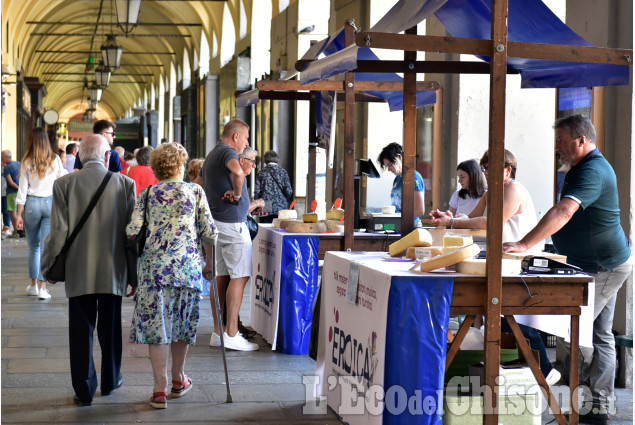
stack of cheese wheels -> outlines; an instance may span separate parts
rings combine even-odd
[[[339,221],[345,213],[345,210],[341,209],[332,209],[334,210],[327,211],[326,214],[326,219],[329,220],[335,220]]]
[[[448,253],[430,259],[421,263],[421,271],[428,272],[453,265],[479,254],[480,248],[475,244],[471,244],[457,249]]]
[[[466,259],[466,260],[459,262],[456,266],[457,273],[477,275],[486,275],[486,259]],[[515,259],[502,259],[501,272],[503,276],[518,275],[522,272],[521,264],[521,260]]]
[[[407,235],[396,242],[392,243],[389,247],[389,253],[392,257],[404,255],[409,247],[424,246],[431,246],[432,242],[432,237],[428,231],[421,228],[417,228]]]
[[[294,222],[302,222],[301,220],[291,219],[286,219],[274,218],[272,223],[274,228],[277,228],[286,229],[289,223]]]
[[[322,222],[307,223],[303,222],[296,221],[289,223],[286,230],[290,233],[321,233],[326,232],[326,224]]]
[[[389,205],[391,206],[386,206],[382,207],[382,214],[395,214],[396,210],[396,207],[393,205]]]
[[[278,218],[281,219],[297,219],[297,212],[298,211],[294,210],[284,209],[286,210],[279,210],[278,213]]]

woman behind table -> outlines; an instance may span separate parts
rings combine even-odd
[[[202,187],[182,180],[187,154],[184,148],[176,143],[166,143],[155,149],[151,155],[150,162],[154,173],[160,181],[156,184],[143,190],[138,199],[131,220],[126,229],[129,238],[136,239],[143,224],[145,197],[148,193],[147,214],[147,237],[144,251],[139,260],[138,270],[139,280],[131,329],[130,342],[148,345],[154,380],[154,387],[150,405],[158,409],[167,407],[168,390],[168,356],[172,353],[171,376],[172,380],[171,397],[183,397],[192,387],[192,379],[185,374],[184,365],[189,345],[195,345],[199,314],[200,295],[203,287],[203,275],[211,274],[214,268],[211,260],[212,246],[217,231]]]
[[[279,155],[274,150],[268,150],[264,156],[265,166],[257,174],[254,194],[254,198],[259,199],[261,198],[272,203],[272,212],[267,216],[260,217],[260,222],[265,223],[269,223],[278,216],[278,211],[287,209],[289,205],[287,200],[293,196],[293,191],[288,174],[285,169],[278,165],[279,159]]]
[[[127,169],[127,175],[135,181],[136,185],[136,193],[138,197],[142,190],[151,185],[155,184],[159,181],[156,177],[150,164],[151,156],[153,149],[150,145],[140,148],[137,154],[137,164]]]
[[[39,299],[50,299],[51,295],[46,288],[46,282],[40,271],[40,260],[44,241],[50,232],[50,217],[52,205],[53,184],[56,179],[67,173],[59,156],[52,150],[48,135],[44,129],[37,127],[32,130],[28,136],[26,152],[21,162],[19,176],[19,187],[17,195],[17,228],[25,228],[27,239],[29,255],[28,263],[31,282],[26,291],[27,295],[38,296]],[[38,278],[40,282],[40,287],[36,286]]]
[[[524,186],[515,180],[517,162],[513,154],[505,149],[504,160],[503,187],[503,225],[502,242],[514,242],[521,239],[537,224],[536,212],[530,194]],[[453,215],[450,211],[444,212],[434,211],[430,213],[431,219],[423,221],[436,226],[445,226],[449,228],[486,229],[487,225],[486,209],[489,192],[486,192],[481,198],[478,204],[465,219],[455,220]],[[544,344],[537,330],[533,328],[520,324],[522,332],[530,341],[531,348],[539,351],[540,357],[540,368],[549,385],[555,384],[560,378],[560,374],[552,365],[548,358]],[[485,152],[480,161],[481,168],[487,177],[488,169],[488,152]],[[512,332],[507,322],[504,318],[501,323],[503,332]],[[538,245],[537,250],[542,251],[544,243]]]
[[[449,202],[449,211],[456,217],[467,215],[474,209],[483,195],[487,190],[487,182],[479,164],[476,160],[472,159],[460,163],[457,167],[457,175],[459,184],[462,188],[454,192]]]
[[[387,169],[395,175],[390,195],[391,199],[391,204],[396,207],[396,212],[401,213],[402,194],[402,190],[403,152],[403,147],[396,143],[390,143],[382,150],[377,160],[383,169]],[[423,179],[419,172],[415,170],[415,188],[414,205],[415,227],[421,227],[421,217],[424,213],[424,193],[425,187]]]

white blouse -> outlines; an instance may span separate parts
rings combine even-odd
[[[23,162],[20,167],[19,178],[19,188],[16,201],[18,205],[25,205],[27,196],[45,197],[52,196],[53,192],[53,184],[56,179],[68,173],[64,167],[58,155],[53,162],[52,167],[48,168],[44,177],[41,180],[38,175],[31,172],[30,167],[25,166]]]

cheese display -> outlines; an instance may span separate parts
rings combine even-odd
[[[486,259],[467,259],[456,264],[456,271],[459,273],[486,276]],[[521,260],[515,259],[502,259],[501,272],[503,276],[518,275],[522,272],[521,265]]]
[[[331,232],[338,233],[344,232],[344,224],[339,222],[339,220],[327,220],[323,222],[326,224],[327,231]]]
[[[441,255],[444,253],[443,250],[445,248],[438,246],[431,246],[429,247],[410,247],[407,249],[406,256],[413,259],[419,259],[417,260],[427,259]]]
[[[344,217],[345,211],[346,210],[340,209],[335,209],[330,211],[326,211],[326,219],[329,220],[340,220],[343,215]]]
[[[446,234],[443,238],[443,247],[458,247],[465,246],[473,244],[473,240],[472,236],[468,235],[464,235]]]
[[[409,247],[424,246],[432,246],[432,237],[428,231],[421,228],[413,230],[413,231],[396,242],[392,243],[389,247],[389,252],[390,256],[400,256],[404,254]]]
[[[318,217],[317,213],[309,213],[307,214],[303,214],[302,217],[302,221],[305,223],[317,223],[318,221]]]
[[[393,205],[389,206],[386,206],[382,207],[382,214],[395,214],[396,210],[396,207]]]
[[[297,219],[297,210],[286,209],[284,210],[279,210],[278,213],[278,218],[281,219]]]
[[[426,272],[453,265],[479,254],[480,248],[475,244],[471,244],[450,252],[421,263],[421,271]]]
[[[274,218],[272,223],[274,228],[277,228],[286,229],[289,223],[294,222],[301,222],[300,220],[288,219],[284,219]]]
[[[296,221],[289,223],[286,230],[290,233],[321,233],[326,232],[326,224],[322,222],[308,223]]]

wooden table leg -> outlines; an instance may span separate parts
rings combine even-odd
[[[555,397],[549,387],[537,361],[532,354],[531,350],[520,328],[513,315],[505,316],[517,342],[518,346],[546,397],[555,417],[560,425],[566,425],[567,421]]]
[[[459,351],[460,345],[465,337],[474,320],[475,316],[471,315],[466,317],[453,340],[446,354],[446,360],[445,373],[448,370],[458,351]]]
[[[578,402],[579,370],[579,315],[572,315],[571,318],[570,353],[570,369],[569,374],[570,396],[570,410],[569,417],[571,425],[577,425],[579,421]]]

